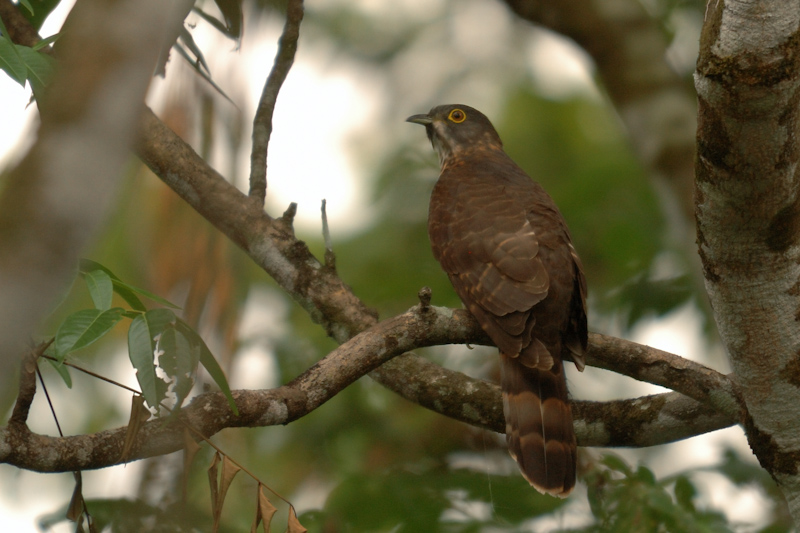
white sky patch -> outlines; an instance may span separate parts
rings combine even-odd
[[[546,30],[539,29],[535,33],[536,38],[531,40],[527,52],[530,67],[533,74],[533,81],[539,93],[544,97],[558,100],[578,96],[586,96],[599,99],[600,95],[593,78],[594,65],[590,57],[581,49],[567,38]]]
[[[289,332],[288,318],[289,310],[286,300],[276,293],[275,289],[264,286],[253,286],[248,295],[239,327],[238,336],[243,346],[235,358],[229,378],[231,389],[255,389],[272,388],[278,386],[279,370],[275,359],[274,346],[281,338]]]
[[[0,171],[15,163],[24,156],[28,148],[33,142],[33,134],[37,125],[38,111],[35,103],[27,106],[31,96],[30,85],[23,87],[10,79],[5,72],[0,71],[0,99],[3,103],[2,112],[2,121],[0,121]],[[60,3],[43,24],[40,33],[44,38],[57,33],[75,1],[65,0]]]
[[[354,133],[362,130],[375,115],[377,101],[355,67],[342,60],[342,56],[330,57],[330,52],[301,39],[294,64],[281,89],[274,111],[267,166],[267,211],[274,215],[280,215],[292,201],[298,204],[296,226],[302,231],[320,233],[320,201],[326,198],[328,218],[334,235],[361,229],[370,216],[365,192],[348,144]],[[208,59],[213,74],[232,70],[230,63],[237,65],[237,73],[229,77],[223,75],[213,78],[223,89],[232,84],[243,85],[245,102],[236,101],[243,109],[247,127],[239,164],[241,175],[235,177],[237,186],[246,190],[249,178],[252,120],[266,80],[272,67],[283,22],[274,17],[265,17],[262,21],[245,29],[245,38],[239,51],[232,52],[232,43],[202,23],[192,32],[201,50],[220,50]],[[250,43],[247,36],[259,36]]]
[[[688,303],[657,319],[643,321],[634,327],[631,333],[631,339],[635,342],[649,346],[694,360],[702,360],[706,344],[703,338],[702,328],[704,319],[699,310],[692,303]]]
[[[746,531],[757,531],[768,525],[770,517],[769,512],[773,503],[759,490],[754,487],[737,487],[721,474],[709,472],[695,474],[692,479],[701,495],[700,503],[715,509],[723,509],[732,525],[739,524],[756,526],[751,529],[742,528],[737,530]]]
[[[320,231],[320,205],[322,199],[326,199],[328,217],[334,231],[341,231],[361,226],[365,220],[364,199],[357,186],[358,180],[353,166],[347,155],[346,137],[365,121],[364,105],[365,96],[358,91],[353,80],[342,74],[322,75],[309,64],[299,64],[294,66],[278,99],[274,117],[274,128],[270,143],[268,162],[268,211],[279,214],[292,202],[298,202],[297,223],[312,231]],[[261,82],[251,79],[253,95],[258,99],[261,89]]]
[[[35,104],[25,108],[30,98],[30,87],[22,87],[4,73],[0,71],[0,96],[3,102],[3,119],[0,128],[0,170],[4,169],[13,164],[17,163],[26,152],[33,139],[31,133],[33,122],[38,115]]]

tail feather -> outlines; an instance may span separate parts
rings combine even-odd
[[[566,498],[575,485],[577,449],[570,408],[568,403],[566,382],[561,361],[557,359],[549,370],[531,368],[522,364],[518,359],[501,354],[502,384],[507,443],[511,454],[517,462],[524,477],[540,492]]]

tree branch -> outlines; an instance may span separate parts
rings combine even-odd
[[[587,364],[615,372],[642,381],[668,388],[709,406],[735,420],[744,420],[746,411],[738,386],[727,376],[694,361],[657,349],[614,337],[590,333],[590,346],[587,356]]]
[[[53,340],[48,342],[42,343],[29,351],[22,359],[22,364],[20,369],[19,390],[12,414],[9,420],[9,425],[25,425],[27,421],[30,408],[36,393],[36,379],[37,361],[48,347],[52,344]]]
[[[233,416],[222,393],[208,393],[199,396],[180,412],[181,419],[208,437],[227,427],[257,427],[289,423],[311,412],[364,374],[378,372],[386,361],[417,347],[460,342],[465,338],[480,342],[487,340],[473,317],[466,312],[420,305],[403,314],[380,323],[345,343],[287,385],[271,390],[233,392],[241,416]],[[586,446],[646,446],[668,442],[731,425],[735,420],[676,392],[642,398],[604,403],[573,402],[579,444]],[[406,353],[397,359],[406,372],[400,393],[414,402],[456,419],[498,432],[504,431],[501,394],[498,386],[444,368]],[[87,435],[59,438],[33,434],[24,424],[0,428],[0,462],[40,472],[56,472],[100,468],[119,464],[126,431],[122,428]],[[129,459],[139,459],[178,451],[183,446],[182,425],[176,421],[165,425],[163,420],[153,420],[143,425]]]
[[[36,30],[19,10],[19,7],[10,0],[0,0],[0,17],[9,33],[9,37],[14,43],[32,47],[42,39]]]
[[[333,270],[324,267],[311,253],[305,243],[296,239],[288,217],[274,219],[264,212],[261,205],[243,194],[214,170],[186,143],[156,117],[151,111],[147,110],[142,117],[139,142],[136,149],[139,156],[150,169],[200,214],[240,247],[308,312],[313,320],[323,326],[328,335],[341,344],[377,322],[377,313],[367,308],[337,276]]]
[[[299,29],[304,13],[303,0],[288,0],[286,22],[279,43],[278,49],[272,69],[265,84],[254,119],[252,138],[250,182],[249,196],[258,199],[262,207],[266,198],[267,180],[267,163],[268,147],[272,129],[272,118],[280,89],[292,66],[297,48],[297,42],[299,38]]]

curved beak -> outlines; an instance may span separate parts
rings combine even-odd
[[[416,114],[418,115],[413,115],[407,118],[406,121],[407,122],[418,124],[426,126],[432,124],[433,120],[428,114]]]

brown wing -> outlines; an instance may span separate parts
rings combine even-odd
[[[468,167],[455,165],[444,169],[432,196],[429,218],[429,230],[434,254],[448,274],[457,293],[501,351],[502,382],[507,442],[525,477],[539,491],[565,497],[575,485],[576,444],[561,357],[564,347],[572,352],[578,368],[583,368],[583,353],[586,349],[585,280],[563,219],[548,195],[503,154],[493,159],[485,154],[480,161],[472,161]]]
[[[539,245],[536,230],[527,218],[528,212],[520,195],[498,194],[491,181],[451,179],[460,167],[451,170],[443,172],[432,196],[429,218],[429,230],[434,254],[449,277],[457,293],[498,347],[505,353],[515,356],[531,343],[531,329],[535,323],[530,310],[547,296],[550,282],[547,271],[539,256]],[[526,176],[527,184],[534,185]]]
[[[587,285],[581,262],[574,247],[570,243],[569,247],[574,265],[574,284],[569,313],[569,322],[564,337],[565,344],[572,354],[573,360],[578,370],[583,371],[585,364],[585,354],[588,348],[588,329],[586,309]]]

